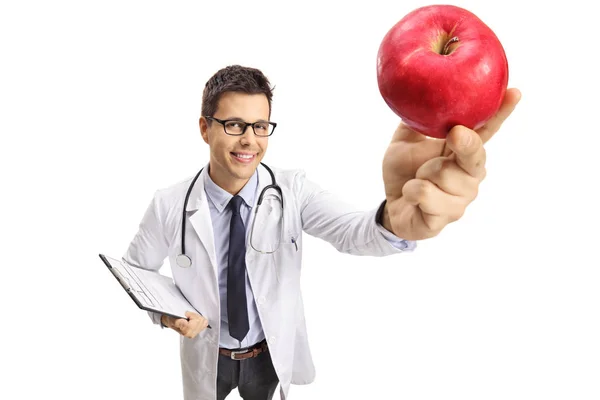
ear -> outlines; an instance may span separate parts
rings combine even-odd
[[[199,122],[199,124],[201,135],[205,143],[209,144],[208,131],[208,125],[207,121],[204,117],[200,117]]]

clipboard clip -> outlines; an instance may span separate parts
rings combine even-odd
[[[110,269],[113,274],[121,284],[127,291],[131,291],[132,289],[128,281],[118,270],[113,267],[113,268]]]

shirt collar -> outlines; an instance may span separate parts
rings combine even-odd
[[[208,198],[213,204],[220,214],[228,205],[233,196],[231,194],[220,187],[211,179],[209,174],[207,172],[204,184],[204,188]],[[238,194],[243,200],[248,207],[252,207],[254,203],[255,194],[258,187],[258,174],[256,169],[254,173],[246,184]]]

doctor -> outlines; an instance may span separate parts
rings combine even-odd
[[[261,164],[271,135],[276,132],[276,123],[270,121],[272,94],[269,81],[259,70],[231,65],[220,70],[206,82],[202,100],[202,115],[199,120],[200,133],[210,149],[210,160],[197,175],[155,192],[136,233],[123,258],[132,264],[153,270],[159,270],[168,256],[174,280],[188,300],[201,314],[189,311],[187,320],[150,313],[153,323],[179,332],[184,396],[186,400],[222,400],[236,387],[245,400],[269,400],[279,384],[281,399],[286,399],[291,384],[307,384],[313,381],[315,373],[307,336],[300,283],[303,232],[329,242],[340,252],[357,255],[385,256],[414,250],[417,241],[436,236],[446,225],[461,218],[467,206],[476,198],[479,184],[485,178],[485,142],[491,138],[518,103],[521,94],[515,89],[509,90],[498,114],[477,132],[457,125],[445,140],[431,140],[399,124],[382,161],[385,196],[381,203],[366,211],[357,210],[319,187],[300,170],[283,170]]]

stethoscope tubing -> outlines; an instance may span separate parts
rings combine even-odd
[[[262,204],[263,197],[267,190],[272,189],[276,190],[279,194],[281,198],[282,216],[282,228],[281,235],[283,238],[283,221],[284,209],[283,194],[281,188],[277,183],[273,172],[267,165],[261,162],[260,164],[266,168],[271,177],[272,183],[263,188],[259,196],[256,209],[254,210],[254,214],[252,228],[250,234],[250,246],[256,251],[263,254],[269,254],[275,252],[279,247],[281,239],[276,249],[270,252],[266,252],[259,250],[254,247],[252,239],[253,239],[254,225],[259,206]],[[182,267],[190,267],[192,263],[191,258],[185,254],[185,243],[186,217],[186,209],[191,192],[196,182],[203,170],[203,167],[196,175],[192,181],[187,191],[183,206],[182,217],[181,248],[181,254],[178,255],[176,259],[177,264]]]

